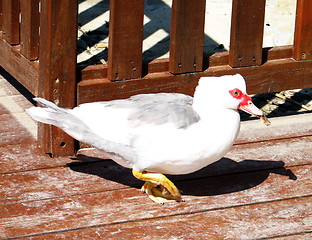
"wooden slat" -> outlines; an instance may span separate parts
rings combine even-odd
[[[127,98],[135,94],[157,92],[177,92],[192,95],[197,84],[199,78],[203,76],[218,76],[239,73],[245,77],[249,94],[279,91],[290,89],[305,88],[312,87],[312,61],[305,61],[299,62],[287,57],[287,59],[269,61],[260,66],[240,68],[232,68],[226,65],[222,66],[211,67],[202,73],[184,74],[174,75],[167,72],[157,73],[146,75],[142,80],[133,80],[110,83],[107,79],[89,80],[83,81],[78,84],[78,104],[87,102],[109,100],[120,98]]]
[[[144,5],[144,0],[110,0],[110,14],[109,37],[108,60],[108,80],[114,80],[133,79],[142,77],[142,48]]]
[[[198,71],[203,71],[203,53],[204,33],[205,11],[205,7],[206,1],[204,0],[196,1],[196,3],[192,0],[178,1],[180,0],[173,0],[172,5],[171,30],[170,31],[170,52],[169,71],[174,74]]]
[[[213,54],[209,57],[208,63],[209,67],[212,67],[224,65],[228,65],[229,53],[230,52],[217,52]],[[205,59],[204,57],[204,61],[208,61]]]
[[[261,121],[257,119],[252,121],[246,121],[242,122],[239,136],[236,140],[236,144],[241,144],[255,142],[268,141],[278,139],[292,138],[296,138],[302,136],[312,136],[312,126],[308,123],[312,121],[312,113],[305,113],[304,115],[300,115],[302,114],[280,117],[270,118],[271,124],[269,127],[264,127]]]
[[[4,0],[0,0],[0,31],[2,31],[3,16],[2,5],[2,1]]]
[[[303,164],[312,164],[312,137],[310,136],[299,138],[295,138],[288,140],[283,139],[281,140],[274,140],[261,142],[257,142],[249,144],[239,144],[235,145],[231,150],[225,157],[233,160],[239,162],[246,159],[245,165],[248,166],[248,162],[253,165],[253,161],[247,161],[256,158],[259,162],[260,166],[262,164],[268,167],[274,168],[274,164],[287,167],[288,166],[293,166]],[[261,161],[265,161],[267,160],[269,161],[265,163]],[[276,162],[271,163],[273,160]],[[257,131],[256,134],[260,131]],[[224,172],[219,173],[223,174]],[[272,164],[270,167],[270,163]]]
[[[253,120],[253,123],[244,125],[242,123],[242,130],[240,133],[240,135],[235,142],[234,146],[239,145],[243,145],[249,143],[256,143],[264,141],[267,142],[274,141],[278,141],[284,139],[291,138],[295,142],[298,137],[307,137],[307,143],[306,147],[312,147],[311,137],[312,135],[312,128],[306,122],[312,120],[312,115],[307,113],[306,115],[292,116],[283,117],[282,121],[278,121],[280,117],[274,118],[270,118],[272,126],[265,128],[263,127],[263,123],[257,120]],[[312,154],[310,149],[303,152],[303,158],[307,154]],[[304,119],[305,123],[301,121],[300,117]],[[268,147],[272,144],[267,143]],[[259,146],[266,147],[260,144]],[[296,145],[295,143],[292,145]]]
[[[312,197],[288,199],[280,202],[269,202],[261,204],[243,206],[227,209],[217,209],[213,211],[206,211],[189,214],[175,216],[169,215],[163,218],[157,218],[144,221],[133,221],[116,224],[109,224],[92,228],[86,228],[37,236],[32,237],[31,240],[50,239],[78,239],[82,236],[87,239],[101,239],[105,238],[110,239],[261,239],[308,240],[312,238],[311,223],[310,218],[312,213],[311,208]]]
[[[297,60],[311,60],[312,58],[312,40],[311,42],[312,36],[312,16],[311,12],[312,6],[312,1],[308,0],[297,0],[296,22],[295,26],[294,45],[294,58]]]
[[[40,96],[52,101],[62,107],[68,107],[70,108],[75,106],[76,92],[76,46],[77,24],[77,17],[78,7],[77,0],[69,0],[55,1],[41,0],[40,33],[40,49],[39,54],[40,64],[39,77],[40,81],[38,87]],[[57,128],[40,124],[38,135],[40,144],[46,153],[50,153],[54,156],[67,155],[72,155],[74,152],[74,140]]]
[[[161,58],[162,59],[156,59],[148,63],[147,68],[147,73],[149,74],[154,73],[165,72],[169,71],[169,59],[165,59]]]
[[[25,133],[24,140],[27,136],[27,141],[17,141],[13,141],[8,144],[0,146],[0,168],[1,166],[0,173],[8,173],[22,171],[29,171],[37,169],[56,167],[61,166],[63,167],[72,160],[62,157],[56,158],[52,158],[48,155],[43,153],[38,147],[37,141],[30,137],[28,133],[24,129],[18,133]],[[21,137],[17,138],[14,139],[21,139]]]
[[[275,47],[269,48],[263,48],[263,61],[265,62],[273,60],[276,60],[284,58],[292,58],[293,47],[291,44],[286,46]],[[96,79],[107,79],[107,64],[100,64],[98,65],[91,65],[81,70],[81,81],[87,80]],[[148,63],[147,65],[143,66],[143,71],[147,74],[157,73],[164,72],[169,72],[169,58],[162,58],[160,59],[156,59]],[[209,61],[209,67],[214,67],[222,65],[228,65],[229,52],[219,52],[215,53],[208,58],[203,61]]]
[[[19,46],[12,46],[4,41],[0,40],[0,65],[7,71],[15,78],[26,88],[35,95],[37,95],[38,91],[39,68],[39,64],[37,62],[29,61],[28,59],[21,57],[20,48]],[[0,39],[2,39],[2,35],[0,32]]]
[[[233,0],[232,11],[231,29],[230,44],[229,65],[232,67],[243,67],[248,66],[261,65],[262,61],[262,52],[263,34],[264,24],[265,4],[266,0]]]
[[[69,164],[70,167],[63,166],[16,173],[5,174],[1,176],[2,186],[0,193],[5,193],[6,198],[0,198],[0,205],[10,204],[28,201],[41,200],[49,198],[64,197],[68,195],[88,194],[90,191],[95,192],[109,191],[129,188],[129,185],[140,186],[141,182],[137,180],[132,176],[131,171],[109,161],[101,161],[103,162],[84,164]],[[86,175],[87,170],[90,174],[90,176]],[[34,192],[38,193],[37,195],[33,194]],[[18,182],[18,184],[14,184],[14,182]]]
[[[24,0],[26,1],[21,1],[21,36],[21,51],[22,55],[31,60],[37,59],[38,58],[39,50],[39,20],[40,22],[39,15],[39,0]]]
[[[97,192],[90,194],[77,194],[59,198],[48,195],[44,196],[44,192],[36,191],[36,186],[28,187],[32,191],[23,194],[33,196],[40,195],[44,200],[36,201],[26,201],[14,204],[2,205],[0,212],[0,216],[2,220],[0,235],[3,238],[16,237],[30,234],[40,234],[46,232],[55,232],[100,226],[108,226],[117,223],[120,227],[127,222],[139,222],[144,220],[145,224],[156,221],[165,221],[169,215],[177,223],[185,218],[195,218],[201,212],[215,216],[221,210],[225,217],[242,208],[242,213],[251,206],[251,210],[256,211],[253,217],[248,217],[248,221],[257,221],[257,212],[261,212],[268,218],[277,218],[279,210],[285,209],[282,205],[289,199],[288,212],[284,213],[284,224],[291,220],[295,211],[302,219],[306,219],[311,213],[311,194],[312,184],[310,172],[312,166],[305,165],[288,169],[297,177],[297,180],[291,179],[286,175],[273,169],[221,176],[211,178],[197,179],[178,182],[177,186],[184,190],[185,202],[179,203],[169,203],[164,206],[152,202],[137,189],[130,188],[111,191]],[[51,177],[43,172],[41,176],[31,176],[26,172],[25,178],[15,179],[30,182],[46,181],[54,192],[65,190],[64,183],[58,175],[51,173]],[[206,216],[202,217],[215,225],[217,221],[210,221]],[[280,227],[275,230],[283,232],[284,228]],[[302,210],[298,212],[299,202]],[[13,190],[16,182],[11,183]],[[274,209],[278,212],[273,213],[270,209]],[[79,192],[81,185],[75,190]],[[289,229],[293,233],[296,229]],[[206,230],[211,229],[204,225]],[[289,212],[292,208],[294,212]],[[175,226],[171,226],[172,231]]]
[[[18,144],[26,142],[35,141],[34,137],[29,132],[29,131],[19,124],[17,120],[10,114],[4,114],[0,116],[1,125],[0,128],[0,146],[2,146],[10,144]]]
[[[12,44],[19,44],[20,42],[20,37],[19,33],[20,25],[19,21],[20,7],[20,1],[18,0],[6,0],[2,2],[2,9],[3,13],[2,20],[2,25],[4,39],[9,43]]]
[[[107,78],[107,64],[100,64],[96,65],[92,65],[88,66],[85,68],[81,70],[81,80],[90,79],[102,79]]]
[[[280,46],[267,48],[263,48],[263,55],[262,53],[263,58],[263,62],[265,62],[273,60],[277,60],[285,58],[291,58],[293,53],[293,46],[291,45],[287,45],[283,46]]]

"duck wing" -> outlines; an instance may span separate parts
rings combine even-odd
[[[148,124],[160,125],[168,123],[172,123],[176,128],[186,128],[191,125],[199,121],[200,117],[197,114],[192,107],[193,99],[192,97],[187,95],[175,93],[160,93],[156,94],[144,94],[136,95],[124,100],[116,100],[108,102],[103,102],[104,106],[114,109],[129,109],[129,114],[127,118],[130,127],[136,127]]]

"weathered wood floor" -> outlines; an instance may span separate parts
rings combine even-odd
[[[97,158],[97,152],[90,150],[80,151],[78,156],[52,159],[37,149],[34,130],[34,124],[26,115],[24,110],[31,105],[26,99],[9,85],[5,80],[0,78],[0,172],[0,239],[192,239],[312,239],[312,117],[312,113],[273,119],[271,127],[266,127],[257,120],[243,123],[241,135],[233,149],[224,159],[193,174],[180,176],[168,176],[183,192],[185,202],[161,205],[151,202],[139,189],[142,183],[134,178],[129,170],[123,168],[111,161]]]

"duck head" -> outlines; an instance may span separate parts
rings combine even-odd
[[[228,109],[237,111],[239,109],[249,114],[254,115],[259,117],[263,116],[263,112],[253,104],[252,100],[246,92],[246,84],[244,78],[239,74],[234,75],[227,75],[219,77],[204,77],[200,78],[198,85],[195,91],[194,96],[193,107],[197,113],[201,116],[210,115],[211,117],[211,112],[221,109]]]

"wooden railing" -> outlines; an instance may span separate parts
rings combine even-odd
[[[203,49],[205,10],[205,0],[173,0],[170,36],[170,59],[156,59],[144,65],[142,61],[142,47],[144,0],[110,0],[108,64],[92,65],[78,71],[76,65],[77,8],[77,0],[0,0],[0,65],[4,68],[30,91],[34,94],[48,99],[63,107],[72,107],[80,103],[128,97],[135,94],[154,92],[178,92],[192,95],[198,80],[201,76],[219,75],[241,73],[246,79],[249,93],[259,93],[298,88],[312,87],[312,0],[297,0],[296,20],[293,45],[262,49],[265,6],[265,0],[233,0],[231,27],[230,48],[229,52],[217,53],[204,58]],[[74,141],[57,128],[40,125],[38,139],[44,150],[54,156],[73,154],[75,147]]]

